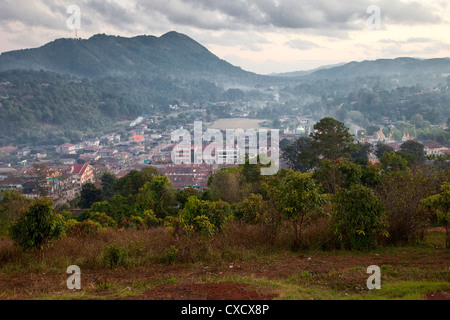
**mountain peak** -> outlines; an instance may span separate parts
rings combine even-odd
[[[179,38],[190,38],[184,34],[176,32],[177,31],[170,31],[160,37],[161,38],[170,39],[170,38],[174,39]]]
[[[81,77],[96,78],[111,76],[119,76],[132,77],[138,75],[154,76],[165,75],[170,75],[182,78],[201,78],[205,76],[215,76],[220,75],[236,77],[246,76],[248,73],[220,59],[199,43],[188,36],[175,31],[171,31],[159,37],[144,35],[131,38],[102,34],[96,34],[86,40],[72,39],[57,39],[39,48],[17,51],[12,51],[7,54],[0,55],[0,72],[17,69],[44,70]]]

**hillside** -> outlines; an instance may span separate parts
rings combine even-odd
[[[230,64],[220,59],[203,46],[187,36],[176,32],[170,32],[160,37],[150,36],[140,36],[129,38],[99,34],[86,40],[78,39],[58,39],[39,48],[30,49],[7,52],[0,55],[0,71],[17,70],[43,70],[80,77],[96,78],[109,77],[119,77],[172,75],[181,78],[217,77],[222,78],[251,78],[257,76]]]
[[[414,85],[419,84],[423,85],[436,84],[440,81],[445,82],[447,77],[450,76],[450,58],[430,59],[425,60],[412,58],[399,58],[395,59],[380,59],[372,61],[352,62],[331,68],[317,70],[307,76],[307,80],[328,79],[354,79],[360,77],[364,78],[371,77],[389,78],[392,81],[401,85]]]

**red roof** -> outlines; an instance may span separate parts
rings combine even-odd
[[[63,147],[74,147],[75,145],[69,143],[65,143],[65,144],[59,146],[60,148]]]
[[[68,170],[71,174],[82,175],[83,175],[87,168],[88,168],[89,164],[79,164],[75,165],[72,165],[68,166]]]

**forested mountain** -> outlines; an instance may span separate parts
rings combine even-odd
[[[143,116],[164,118],[166,125],[183,125],[198,120],[232,116],[233,111],[262,119],[275,119],[284,115],[293,118],[299,113],[311,115],[316,119],[332,115],[343,121],[348,120],[363,127],[382,122],[385,117],[395,121],[406,121],[421,116],[425,126],[442,124],[449,116],[450,58],[423,60],[409,58],[356,62],[335,66],[327,66],[303,73],[282,74],[265,76],[245,71],[220,59],[203,46],[187,36],[176,32],[170,32],[160,37],[140,36],[129,38],[97,34],[89,39],[58,39],[39,48],[7,52],[0,55],[0,146],[11,144],[55,144],[77,141],[112,129],[117,122]],[[170,106],[182,104],[190,106],[182,112],[172,110]]]
[[[247,72],[220,59],[203,46],[187,36],[176,32],[170,32],[160,37],[150,36],[140,36],[128,38],[98,34],[86,40],[78,39],[58,39],[39,48],[7,52],[0,55],[0,71],[15,70],[44,70],[81,77],[97,78],[108,77],[128,77],[143,76],[150,77],[162,75],[170,75],[179,78],[189,79],[203,77],[214,77],[224,79],[231,78],[238,79],[257,77],[254,74]]]
[[[450,58],[432,59],[396,58],[398,59],[380,59],[372,61],[352,62],[336,67],[317,70],[307,76],[308,80],[314,80],[327,79],[331,80],[338,79],[346,79],[350,80],[360,78],[377,77],[387,79],[394,85],[413,85],[420,84],[425,86],[439,83],[439,81],[446,82],[446,78],[450,75]]]

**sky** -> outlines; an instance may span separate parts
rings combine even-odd
[[[80,8],[80,24],[77,36],[85,39],[100,33],[130,37],[146,34],[160,36],[170,31],[175,31],[186,34],[203,45],[220,58],[251,72],[266,74],[305,70],[344,62],[403,57],[430,58],[450,57],[450,1],[446,0],[227,0],[30,0],[0,0],[0,52],[38,47],[56,39],[75,37],[75,31],[68,28],[66,20],[74,21],[71,12],[67,12],[68,7],[75,5]]]

